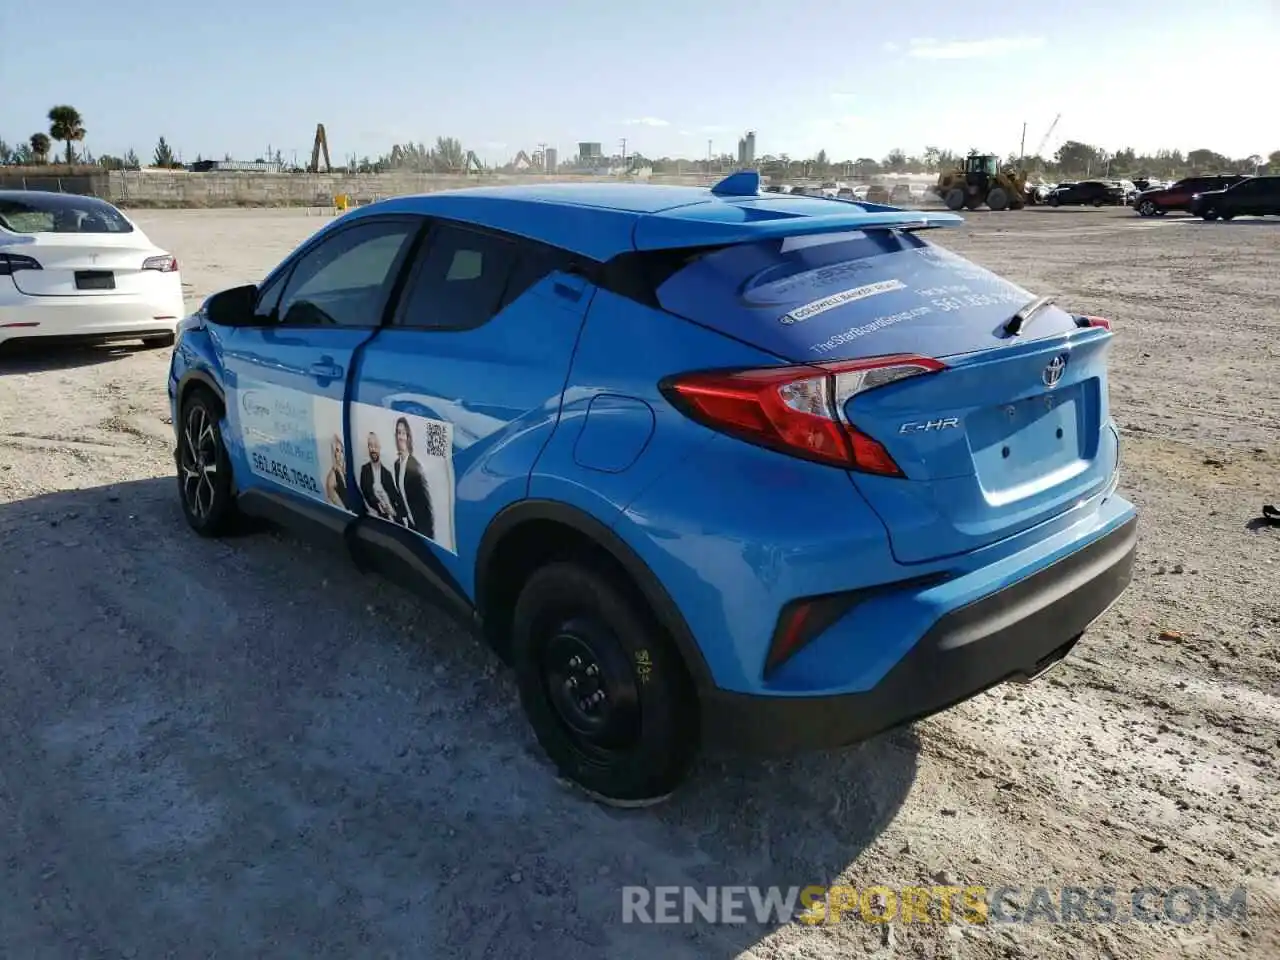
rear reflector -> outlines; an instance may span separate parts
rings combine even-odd
[[[856,395],[910,377],[945,370],[945,363],[916,355],[893,355],[856,360],[747,370],[695,372],[670,378],[659,385],[665,397],[686,415],[708,427],[752,443],[812,461],[868,473],[899,477],[904,475],[882,444],[854,427],[844,415],[845,405]]]

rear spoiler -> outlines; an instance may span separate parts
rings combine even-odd
[[[871,229],[918,230],[959,226],[965,219],[953,213],[914,211],[878,204],[834,200],[830,202],[850,206],[850,210],[816,216],[788,216],[759,220],[744,219],[740,222],[716,222],[664,216],[660,214],[645,216],[637,221],[634,232],[634,247],[640,251],[709,246],[724,246],[769,239]]]
[[[888,205],[836,198],[811,198],[818,203],[830,203],[833,212],[816,215],[778,214],[725,203],[718,219],[700,217],[696,207],[679,207],[641,217],[635,224],[633,242],[636,250],[643,251],[696,247],[726,246],[769,239],[871,229],[918,230],[957,226],[965,222],[963,217],[949,212],[912,211]],[[754,197],[766,198],[771,195],[759,193],[759,177],[753,170],[733,174],[711,189],[717,197],[748,199]]]

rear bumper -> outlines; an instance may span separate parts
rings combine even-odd
[[[844,746],[883,731],[935,714],[1005,681],[1032,679],[1064,657],[1089,625],[1108,609],[1130,582],[1135,557],[1137,520],[1133,517],[1071,554],[1004,588],[944,614],[878,684],[864,692],[821,697],[752,695],[718,690],[703,691],[703,732],[707,744],[770,755]]]
[[[173,334],[185,311],[181,292],[175,294],[102,296],[98,297],[39,297],[11,295],[0,302],[0,343],[17,340],[56,338],[69,341],[96,342],[136,338],[157,334]]]

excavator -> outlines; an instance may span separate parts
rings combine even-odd
[[[970,209],[975,210],[984,205],[995,211],[1010,209],[1021,209],[1028,201],[1026,189],[1026,173],[1011,166],[1001,167],[998,156],[970,153],[957,170],[941,172],[934,190],[950,210]]]

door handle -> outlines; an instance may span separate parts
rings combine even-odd
[[[309,372],[314,376],[318,378],[333,380],[341,378],[343,374],[343,368],[333,362],[332,358],[327,356],[310,365]]]

